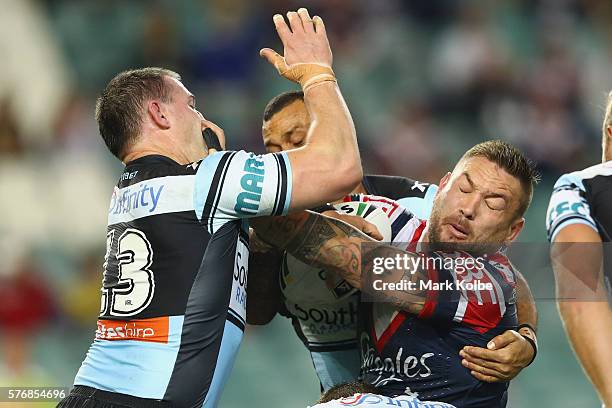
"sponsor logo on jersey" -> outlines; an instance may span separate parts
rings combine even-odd
[[[243,191],[237,196],[234,208],[237,214],[257,214],[263,190],[264,176],[265,170],[264,161],[253,155],[245,161],[244,173],[240,180],[240,185]]]
[[[321,308],[314,307],[304,308],[294,303],[292,309],[293,314],[301,321],[307,323],[320,323],[328,325],[336,325],[343,326],[356,324],[357,314],[357,309],[353,302],[348,302],[347,307],[325,308],[321,307]]]
[[[390,382],[400,382],[413,378],[426,378],[432,375],[432,371],[428,364],[427,360],[436,354],[432,352],[424,353],[420,355],[413,355],[404,352],[403,347],[399,347],[394,358],[386,357],[381,356],[373,346],[370,336],[366,333],[362,333],[360,341],[361,345],[362,372],[373,377],[367,381],[380,388]]]
[[[144,182],[133,187],[129,187],[122,189],[115,189],[112,196],[109,210],[109,214],[117,214],[128,213],[130,210],[147,208],[149,213],[154,212],[157,207],[163,188],[164,190],[165,185],[161,184],[153,186]]]
[[[125,321],[107,320],[99,319],[97,322],[96,339],[101,340],[128,340],[149,342],[164,343],[168,343],[169,323],[169,317],[165,316],[156,318]]]

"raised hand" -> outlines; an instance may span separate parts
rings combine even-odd
[[[308,12],[305,8],[301,8],[296,12],[287,12],[288,25],[282,15],[277,14],[273,18],[276,29],[284,48],[284,57],[268,47],[260,50],[260,55],[273,65],[282,76],[292,81],[300,83],[305,90],[319,83],[327,81],[335,81],[335,76],[331,67],[333,58],[322,19],[317,16],[311,19]]]

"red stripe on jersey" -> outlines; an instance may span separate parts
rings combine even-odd
[[[415,231],[411,239],[410,243],[417,243],[421,237],[421,236],[426,225],[426,221],[422,221]]]
[[[435,290],[429,290],[427,294],[426,300],[421,311],[417,316],[424,319],[431,317],[436,307],[437,303],[437,299],[439,291]],[[433,268],[428,268],[428,279],[433,282],[438,282],[439,278],[438,271]]]
[[[372,338],[375,339],[374,343],[379,353],[381,353],[383,348],[389,340],[395,333],[402,324],[407,318],[406,312],[402,311],[398,311],[397,315],[393,318],[391,322],[387,327],[379,339],[377,339],[374,327],[372,327]]]
[[[489,303],[484,305],[477,305],[472,302],[469,302],[466,309],[465,314],[461,322],[461,323],[470,327],[481,334],[486,332],[498,326],[503,317],[500,313],[499,305]]]
[[[503,291],[493,275],[484,268],[473,268],[467,273],[454,275],[458,281],[472,282],[477,279],[482,283],[489,283],[493,286],[493,290],[479,290],[475,289],[463,291],[463,296],[467,297],[467,303],[463,315],[459,320],[461,323],[471,327],[480,333],[484,333],[496,327],[502,319],[505,311],[505,297]],[[499,269],[494,272],[503,275]]]

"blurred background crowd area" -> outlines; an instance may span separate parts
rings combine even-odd
[[[0,313],[0,384],[69,385],[93,336],[99,302],[107,206],[121,166],[104,148],[93,117],[95,98],[109,79],[123,69],[145,66],[163,66],[180,72],[187,87],[197,95],[199,111],[225,129],[229,148],[262,152],[261,117],[266,102],[278,93],[296,88],[257,55],[264,45],[283,52],[272,25],[272,14],[304,6],[324,18],[334,55],[334,68],[355,122],[366,172],[407,176],[436,183],[467,148],[480,141],[497,137],[515,143],[537,162],[543,175],[521,240],[545,242],[544,217],[552,183],[561,174],[600,161],[601,122],[607,94],[612,85],[612,3],[608,0],[520,0],[496,1],[446,0],[303,0],[120,1],[0,0]],[[277,317],[270,328],[250,328],[221,406],[301,406],[317,398],[318,388],[309,358],[287,322]],[[553,302],[541,302],[540,357],[511,386],[511,406],[522,407],[542,402],[543,406],[596,406],[595,396],[569,349]],[[269,387],[251,379],[263,371],[268,376]]]

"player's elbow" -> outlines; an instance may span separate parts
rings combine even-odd
[[[334,166],[329,170],[330,187],[333,192],[334,200],[352,192],[355,188],[363,179],[363,171],[359,160],[346,160],[342,164]]]

